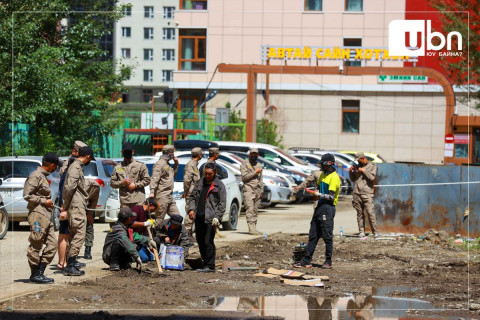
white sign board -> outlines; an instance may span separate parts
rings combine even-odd
[[[428,83],[428,78],[427,76],[415,75],[378,75],[377,77],[377,81],[378,83],[387,84],[392,83],[390,84],[407,83],[416,83],[414,84],[423,83]]]
[[[174,116],[173,114],[163,113],[154,113],[153,116],[153,129],[174,129]],[[141,116],[141,129],[152,129],[152,113],[142,113]],[[162,121],[165,117],[166,119]]]

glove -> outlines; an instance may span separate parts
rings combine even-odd
[[[152,227],[154,224],[154,220],[152,219],[148,219],[148,220],[144,222],[144,227]]]
[[[212,226],[215,227],[219,227],[220,225],[220,223],[218,219],[217,218],[213,218],[212,222]]]
[[[136,265],[137,269],[141,271],[142,269],[142,262],[140,257],[139,256],[136,260]]]
[[[157,245],[155,241],[154,240],[150,240],[148,244],[148,248],[151,249],[157,249]]]

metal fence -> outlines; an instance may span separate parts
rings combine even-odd
[[[476,237],[480,236],[480,220],[478,216],[480,209],[480,167],[406,164],[388,163],[378,164],[378,186],[376,190],[374,201],[377,223],[381,232],[393,231],[397,232],[422,233],[429,229],[444,230],[451,234],[461,234],[465,236]],[[464,213],[469,208],[469,220],[463,221]]]

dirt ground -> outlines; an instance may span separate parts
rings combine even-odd
[[[70,313],[78,319],[137,319],[179,318],[183,319],[260,318],[276,318],[265,313],[239,308],[229,311],[215,311],[225,297],[255,297],[298,296],[315,299],[319,306],[327,300],[338,301],[344,297],[373,297],[373,301],[383,294],[397,302],[400,297],[408,301],[418,299],[431,303],[429,308],[438,310],[402,310],[413,318],[447,318],[451,317],[480,318],[478,310],[468,310],[468,298],[473,305],[480,303],[480,273],[479,252],[473,250],[469,252],[450,241],[423,241],[401,236],[382,240],[375,240],[371,237],[365,240],[354,237],[334,238],[333,268],[329,270],[321,269],[324,249],[323,240],[319,242],[314,259],[314,267],[310,269],[303,268],[295,270],[314,275],[327,275],[330,279],[325,282],[327,288],[290,286],[282,283],[278,280],[252,276],[259,271],[233,271],[222,273],[220,266],[215,274],[202,274],[191,271],[189,266],[186,271],[165,271],[163,278],[154,274],[138,273],[135,269],[122,271],[106,277],[67,286],[57,286],[47,291],[17,298],[0,304],[0,319],[67,319]],[[227,259],[247,267],[258,267],[260,271],[268,268],[292,269],[293,247],[300,242],[307,242],[307,235],[272,234],[265,240],[261,239],[231,243],[217,249],[217,264]],[[345,313],[347,319],[368,319],[360,313]],[[310,310],[309,319],[319,319],[324,317],[314,313]],[[157,266],[150,262],[146,267],[154,272]],[[400,309],[407,309],[408,305],[396,305]],[[308,299],[308,309],[312,305]]]

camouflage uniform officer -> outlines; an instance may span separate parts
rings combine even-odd
[[[258,215],[258,208],[260,204],[263,191],[263,184],[262,165],[257,161],[258,157],[258,148],[251,148],[249,154],[249,158],[243,162],[240,168],[243,184],[244,203],[246,208],[246,217],[250,235],[251,234],[261,234],[261,232],[256,230],[257,219]]]
[[[47,153],[42,160],[42,165],[32,172],[25,182],[23,195],[28,196],[26,199],[28,203],[27,207],[29,212],[28,217],[28,221],[30,225],[30,233],[29,240],[30,244],[27,251],[27,255],[31,271],[30,281],[36,283],[53,283],[53,279],[45,277],[44,272],[47,266],[53,259],[57,251],[57,240],[55,235],[53,222],[50,220],[54,203],[51,199],[51,192],[49,183],[46,178],[51,172],[55,171],[60,162],[56,153]],[[40,252],[45,244],[45,247],[40,256]]]
[[[219,157],[219,148],[215,147],[211,147],[210,149],[209,147],[209,157],[207,161],[207,163],[215,163],[216,161]]]
[[[150,197],[156,198],[159,204],[157,211],[155,213],[156,218],[154,227],[158,231],[161,227],[166,214],[170,216],[173,214],[179,214],[179,212],[174,199],[173,198],[174,178],[178,168],[178,160],[174,154],[174,145],[165,145],[162,149],[162,155],[158,161],[155,164],[152,171],[152,176],[150,184]],[[169,164],[169,160],[174,160],[174,169]]]
[[[197,147],[192,149],[192,157],[185,167],[184,172],[184,181],[183,179],[184,191],[183,196],[185,199],[186,206],[185,210],[188,212],[189,197],[194,188],[195,184],[200,178],[200,174],[198,168],[198,162],[203,156],[201,148]],[[193,240],[192,233],[192,229],[193,221],[188,214],[185,217],[184,224],[187,230],[190,240]]]
[[[87,221],[85,241],[85,248],[84,259],[92,259],[91,252],[91,247],[93,246],[94,236],[94,226],[95,213],[94,209],[96,209],[99,197],[100,189],[100,184],[96,181],[92,179],[85,179],[85,189],[88,193],[87,202]]]
[[[84,271],[79,270],[76,265],[77,257],[85,240],[86,224],[86,211],[88,194],[85,188],[85,183],[84,179],[83,166],[89,164],[91,160],[95,160],[92,149],[88,146],[80,149],[78,158],[74,159],[68,168],[65,180],[65,184],[63,190],[63,207],[67,212],[67,216],[70,232],[67,247],[67,264],[62,273],[67,276],[80,276],[84,274]]]
[[[147,167],[144,163],[134,160],[132,157],[134,153],[134,146],[130,143],[124,143],[122,147],[122,153],[124,160],[114,168],[111,178],[110,184],[112,188],[119,189],[120,197],[120,203],[122,207],[127,206],[131,208],[136,205],[142,205],[146,199],[145,188],[150,182],[150,178]]]

